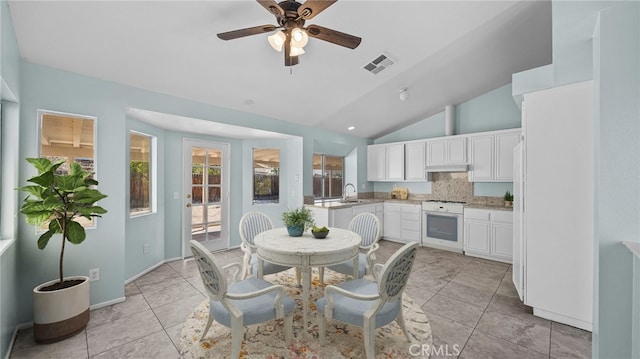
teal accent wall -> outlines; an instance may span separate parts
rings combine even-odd
[[[466,134],[506,129],[521,128],[521,112],[513,100],[511,83],[491,91],[485,94],[465,102],[456,105],[456,134]]]
[[[593,79],[593,53],[592,38],[598,12],[607,7],[615,6],[616,2],[604,0],[592,1],[552,1],[553,62],[554,86],[558,86],[585,81]]]
[[[516,128],[521,128],[521,114],[520,110],[513,100],[511,83],[465,102],[456,105],[456,134],[464,134]],[[426,119],[374,140],[376,144],[406,141],[444,136],[444,111]],[[394,185],[408,187],[410,193],[421,194],[430,194],[430,186],[424,183],[398,182],[374,182],[374,192],[390,192]],[[512,191],[512,183],[488,183],[474,182],[474,196],[503,196],[507,190]]]
[[[634,342],[638,342],[640,333],[632,331],[640,327],[637,317],[633,319],[633,286],[638,284],[639,278],[633,278],[633,259],[631,253],[621,245],[622,241],[640,242],[640,184],[638,175],[640,171],[640,101],[640,2],[626,2],[600,11],[594,39],[593,66],[595,95],[594,130],[595,138],[594,249],[594,313],[593,358],[638,358],[640,353],[633,352]]]
[[[145,123],[127,118],[127,130],[125,134],[126,156],[126,184],[130,182],[129,160],[130,131],[135,131],[156,137],[157,161],[151,164],[157,166],[157,176],[151,179],[156,182],[156,212],[134,217],[129,216],[130,202],[130,192],[125,190],[125,213],[126,219],[125,238],[125,279],[131,278],[165,259],[164,227],[165,215],[165,197],[170,195],[164,190],[159,190],[165,188],[165,179],[168,173],[164,170],[166,163],[163,159],[165,140],[165,131]],[[149,254],[143,254],[143,244],[149,244]],[[171,171],[176,174],[181,171]]]
[[[14,241],[18,234],[17,220],[18,200],[19,196],[14,189],[18,186],[18,174],[17,170],[19,155],[19,123],[20,109],[17,103],[20,92],[20,56],[7,2],[3,0],[0,4],[0,98],[2,102],[2,114],[0,122],[0,170],[1,174],[0,179],[0,242],[0,276],[0,357],[4,359],[8,354],[15,328],[20,322],[16,309],[19,305],[21,299],[18,288],[18,242]]]

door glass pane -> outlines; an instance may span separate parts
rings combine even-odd
[[[207,228],[207,236],[208,240],[212,240],[219,239],[220,237],[221,227],[219,223],[217,224],[209,224]]]
[[[217,186],[213,186],[215,187],[209,187],[208,192],[208,202],[206,203],[219,203],[221,198],[220,194],[221,192],[221,188]]]
[[[201,167],[205,165],[205,161],[206,149],[202,148],[193,147],[192,150],[192,165],[195,167]]]
[[[208,207],[208,211],[207,222],[217,225],[221,222],[221,206],[219,205],[209,205]]]
[[[205,222],[204,219],[204,206],[198,205],[194,205],[190,208],[192,208],[192,223],[195,224],[200,224]]]
[[[208,184],[221,184],[221,169],[218,167],[210,167],[207,172],[208,172]]]
[[[202,186],[193,186],[192,189],[192,204],[202,204],[203,202],[203,195]]]

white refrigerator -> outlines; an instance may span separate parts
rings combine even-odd
[[[514,153],[514,213],[513,280],[520,296],[526,305],[531,306],[535,315],[587,330],[592,330],[593,287],[593,191],[594,186],[593,129],[593,87],[591,82],[584,82],[531,93],[524,96],[522,126],[524,139]]]

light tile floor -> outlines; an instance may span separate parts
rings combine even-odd
[[[591,358],[591,333],[533,316],[531,309],[520,302],[511,280],[512,273],[509,265],[430,248],[421,247],[405,293],[420,303],[430,321],[433,333],[434,346],[430,349],[436,358],[558,358]],[[92,311],[90,321],[85,331],[65,341],[48,345],[39,345],[34,342],[31,328],[19,331],[10,358],[179,358],[179,338],[184,320],[205,297],[204,291],[195,263],[187,260],[172,262],[161,266],[125,287],[126,302]],[[384,262],[401,244],[382,240],[377,261]],[[241,261],[242,252],[237,249],[215,254],[222,264]]]

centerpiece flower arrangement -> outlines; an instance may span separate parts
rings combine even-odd
[[[300,237],[307,230],[313,227],[315,224],[313,217],[313,213],[307,208],[303,206],[283,213],[282,218],[284,224],[287,228],[289,235],[293,237]]]

